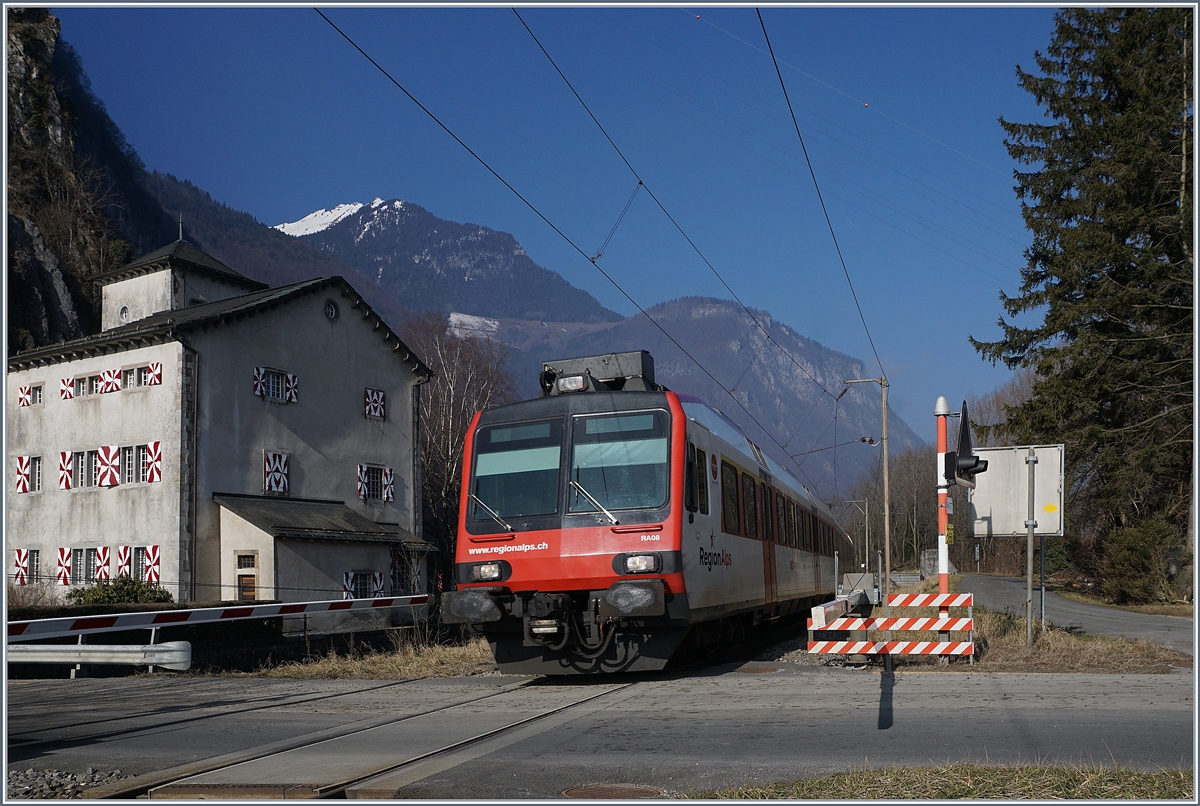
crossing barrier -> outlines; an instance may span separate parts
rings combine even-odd
[[[807,652],[815,654],[880,655],[925,655],[968,656],[973,664],[974,649],[973,636],[973,594],[891,594],[887,600],[892,607],[968,607],[968,617],[896,617],[884,618],[862,617],[843,617],[830,620],[808,618],[809,639]],[[907,641],[815,640],[815,633],[827,631],[870,631],[875,630],[931,631],[942,632],[968,632],[968,641]],[[812,608],[815,616],[819,608]]]

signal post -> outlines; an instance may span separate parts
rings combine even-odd
[[[938,566],[939,594],[948,594],[948,559],[947,528],[948,520],[947,505],[949,482],[945,476],[946,456],[948,449],[947,422],[950,413],[948,402],[944,396],[939,396],[935,404],[935,414],[937,421],[937,481],[938,503],[937,507],[938,519]],[[949,618],[949,608],[944,606],[939,609],[939,617]],[[949,641],[949,632],[939,632],[939,641]]]

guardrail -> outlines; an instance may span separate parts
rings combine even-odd
[[[140,645],[14,645],[6,648],[6,658],[9,663],[33,663],[78,665],[87,664],[111,664],[159,667],[186,672],[191,667],[192,653],[191,643],[184,641],[173,641],[158,644]]]
[[[818,618],[809,618],[808,625],[810,636],[807,652],[815,654],[881,655],[929,655],[968,656],[973,664],[974,649],[973,636],[973,594],[891,594],[887,600],[892,607],[968,607],[968,618],[943,617],[929,618],[895,617],[887,618],[864,618],[844,617],[817,624]],[[946,631],[968,632],[968,641],[814,641],[812,633],[823,631],[867,631],[871,630]],[[813,616],[817,615],[818,608],[813,608]]]
[[[186,610],[153,611],[96,616],[70,617],[7,622],[7,644],[48,638],[80,636],[99,633],[178,626],[206,623],[330,612],[360,611],[422,605],[428,604],[428,595],[415,596],[304,602],[234,607],[201,608]]]

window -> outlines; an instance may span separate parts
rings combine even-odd
[[[803,548],[803,544],[799,535],[799,529],[796,516],[796,508],[794,502],[788,498],[787,505],[787,529],[793,544]]]
[[[132,579],[139,581],[146,581],[146,567],[147,551],[145,547],[133,547]]]
[[[136,447],[136,480],[139,482],[145,482],[149,480],[150,461],[150,453],[148,449],[149,445],[140,445]]]
[[[252,569],[256,568],[256,555],[252,554],[239,554],[237,557],[237,567],[239,570],[246,569]]]
[[[30,549],[28,553],[28,571],[30,581],[34,583],[41,581],[40,566],[40,550],[36,549]]]
[[[39,492],[42,488],[42,457],[38,456],[33,456],[29,458],[29,492]]]
[[[93,548],[84,549],[84,581],[91,584],[97,580],[97,564],[98,554],[97,549]]]
[[[30,405],[37,405],[43,402],[43,385],[36,385],[31,387],[30,392]]]
[[[324,314],[329,321],[336,321],[338,317],[339,313],[337,305],[331,300],[326,300],[324,306]]]
[[[770,490],[764,482],[760,489],[761,496],[760,499],[763,512],[762,511],[763,534],[765,540],[770,541],[774,541],[773,526],[773,521],[771,515],[771,494]]]
[[[136,369],[126,369],[122,371],[122,389],[129,389],[138,386],[137,371]]]
[[[383,494],[383,468],[379,467],[366,467],[367,485],[367,500],[382,500]]]
[[[353,572],[353,581],[352,586],[353,598],[358,599],[368,599],[373,598],[372,584],[373,580],[373,571],[369,570],[358,570]]]
[[[738,475],[736,469],[726,462],[721,462],[723,525],[724,532],[735,534],[741,534],[741,518],[739,505],[738,482]]]
[[[596,503],[607,510],[659,507],[667,502],[668,415],[663,410],[626,414],[577,416],[573,418],[573,441],[571,479],[574,483],[568,494],[569,512],[593,512],[598,510]]]
[[[558,511],[560,470],[562,447],[562,420],[492,426],[479,429],[475,439],[475,458],[474,477],[471,489],[469,515],[474,520],[497,525],[493,517],[504,518],[551,514]]]
[[[72,468],[72,486],[76,488],[94,487],[98,485],[100,464],[99,463],[98,451],[89,451],[85,452],[75,452]]]
[[[775,513],[775,524],[777,540],[791,547],[795,548],[794,536],[790,534],[787,528],[787,518],[786,507],[782,494],[778,493],[774,493]]]
[[[709,513],[708,479],[707,458],[706,453],[702,450],[696,449],[698,479],[697,490],[699,513],[706,515]]]
[[[84,549],[72,549],[72,561],[70,575],[70,584],[75,585],[82,584],[84,577]]]
[[[264,396],[271,400],[282,401],[284,397],[284,378],[283,373],[268,370],[264,372],[263,380],[264,386]]]
[[[121,480],[123,484],[129,484],[134,482],[136,478],[135,457],[135,449],[131,446],[125,446],[120,449]]]
[[[96,395],[101,393],[102,384],[100,375],[93,375],[95,376],[90,376],[86,379],[87,385],[87,389],[86,394],[91,395]]]
[[[742,473],[742,482],[743,504],[745,514],[745,537],[759,538],[757,518],[756,484],[754,478],[748,474]]]

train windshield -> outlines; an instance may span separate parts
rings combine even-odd
[[[470,516],[477,520],[553,514],[557,511],[562,445],[562,422],[558,420],[481,428],[476,438],[476,461],[472,494],[470,500]]]
[[[573,417],[573,445],[570,480],[576,483],[569,489],[569,512],[597,511],[596,502],[606,510],[658,507],[666,504],[668,489],[668,444],[669,420],[665,410]]]

